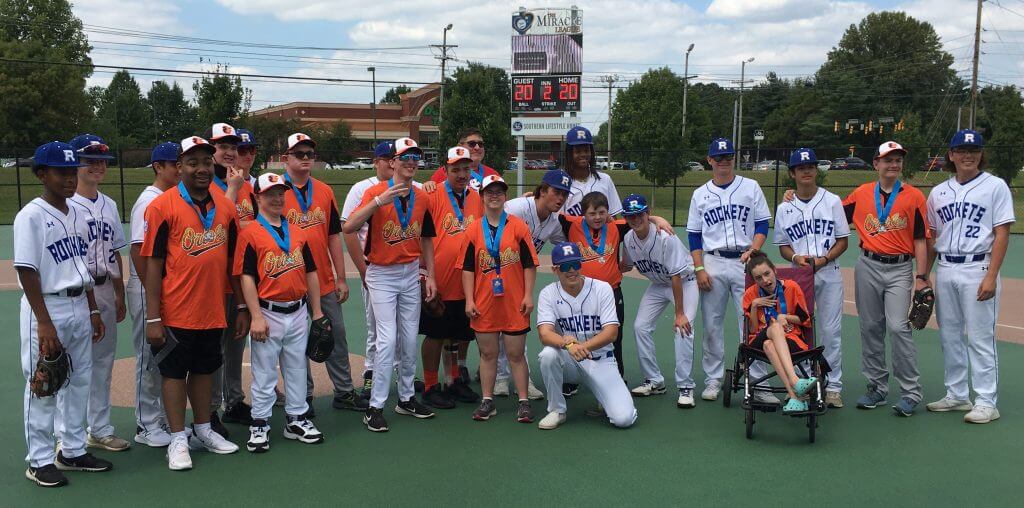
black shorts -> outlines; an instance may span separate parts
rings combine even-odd
[[[767,327],[759,332],[754,339],[750,341],[748,345],[752,347],[764,351],[763,343],[768,339],[767,334]],[[789,350],[791,354],[805,351],[806,350],[793,340],[787,337],[786,340]]]
[[[154,356],[158,356],[164,348],[169,347],[172,339],[177,341],[173,348],[158,364],[159,370],[162,376],[173,379],[185,379],[189,373],[200,375],[208,375],[216,372],[222,363],[221,339],[224,329],[213,329],[197,330],[167,327],[168,342],[161,346],[150,346]]]
[[[525,336],[532,330],[531,326],[521,330],[505,330],[494,332],[478,332],[481,333],[496,333],[506,335],[518,336],[522,335]]]
[[[419,324],[419,333],[430,339],[452,339],[458,341],[473,341],[476,337],[470,326],[470,321],[465,312],[465,300],[443,301],[445,308],[444,313],[438,317],[430,316],[421,308]]]

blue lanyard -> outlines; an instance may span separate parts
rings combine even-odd
[[[768,307],[764,308],[765,318],[765,323],[769,324],[772,319],[777,319],[780,314],[787,314],[787,305],[783,289],[783,282],[781,279],[777,281],[775,295],[778,302],[779,309],[778,311],[773,307]],[[767,296],[763,290],[759,289],[759,294],[762,296]]]
[[[214,173],[213,176],[213,181],[221,190],[226,192],[227,188],[227,184],[220,178]]]
[[[415,203],[415,189],[411,188],[410,189],[407,208],[403,210],[400,198],[396,196],[393,200],[394,207],[403,231],[410,225]],[[394,179],[392,178],[388,180],[388,187],[390,188],[394,186]]]
[[[462,211],[455,197],[454,192],[449,183],[446,180],[445,186],[453,211],[461,227],[464,220],[464,216]],[[462,195],[464,205],[465,199],[468,191],[464,188]]]
[[[884,226],[899,192],[901,188],[901,182],[897,179],[894,187],[883,208],[881,197],[880,184],[876,182],[874,189],[874,194],[879,222]]]
[[[205,230],[209,231],[212,227],[216,209],[215,202],[211,201],[211,205],[204,215],[194,203],[191,197],[187,191],[183,182],[179,182],[178,187],[179,194],[186,203],[195,209]]]
[[[484,176],[485,171],[482,163],[478,165],[477,171],[471,171],[471,179],[475,179],[478,182],[482,183]]]
[[[270,234],[278,246],[286,253],[290,253],[290,236],[288,227],[288,223],[285,219],[281,221],[281,229],[284,235],[279,235],[276,229],[261,215],[257,215],[257,220]]]
[[[296,196],[297,200],[302,211],[305,214],[311,206],[313,191],[313,179],[311,178],[307,180],[307,185],[305,194],[301,191],[297,185],[292,184],[290,177],[286,172],[284,178],[286,182],[288,182]],[[310,196],[308,200],[306,194]]]
[[[482,228],[485,242],[485,246],[489,254],[492,256],[495,266],[496,273],[500,276],[501,272],[500,244],[505,226],[507,222],[507,213],[503,211],[501,215],[493,236],[490,233],[491,228],[489,222],[485,218],[486,227]]]
[[[606,223],[601,229],[599,243],[600,244],[595,244],[592,239],[592,236],[589,225],[587,225],[585,220],[581,220],[580,225],[583,230],[584,236],[590,247],[596,251],[600,255],[604,256],[608,226]]]

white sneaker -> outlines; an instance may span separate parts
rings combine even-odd
[[[172,439],[167,448],[166,454],[168,461],[168,466],[170,470],[179,471],[192,469],[193,465],[189,452],[188,438],[180,438],[178,439]]]
[[[160,448],[168,446],[171,443],[172,437],[166,430],[159,428],[151,431],[143,430],[138,430],[134,438],[134,442],[156,448]]]
[[[262,453],[269,450],[269,431],[270,429],[268,425],[254,425],[249,427],[250,433],[250,437],[246,444],[247,450],[253,453]]]
[[[552,411],[547,414],[538,424],[539,429],[546,430],[551,430],[556,428],[566,421],[566,415],[563,413],[559,413],[556,411]]]
[[[937,401],[929,403],[926,406],[927,410],[933,412],[966,411],[972,411],[974,408],[973,404],[969,401],[956,399],[948,395]]]
[[[509,394],[509,379],[505,378],[506,379],[496,379],[494,387],[493,394],[495,396],[507,397]]]
[[[683,388],[679,389],[679,393],[677,401],[677,407],[686,409],[695,407],[695,402],[692,388]]]
[[[968,423],[985,424],[1000,418],[1000,414],[996,408],[987,406],[974,406],[971,411],[964,415],[964,421]]]
[[[656,384],[649,380],[645,380],[642,384],[631,390],[632,396],[644,397],[652,395],[658,395],[666,393],[667,389],[664,383]]]
[[[312,421],[306,418],[301,418],[287,421],[283,434],[286,439],[298,440],[303,443],[314,444],[323,442],[324,438],[323,434],[319,431]]]
[[[196,449],[203,448],[213,453],[220,454],[229,454],[237,452],[239,448],[236,444],[225,439],[219,434],[211,429],[204,435],[193,430],[192,435],[191,447]]]
[[[721,389],[721,381],[716,379],[708,382],[707,385],[703,391],[701,397],[704,400],[709,401],[713,401],[717,400]]]
[[[532,378],[528,378],[528,392],[527,396],[528,400],[541,400],[545,398],[545,394],[535,386]]]
[[[777,405],[781,402],[773,393],[761,391],[753,391],[751,397],[752,401],[760,404],[769,405]]]

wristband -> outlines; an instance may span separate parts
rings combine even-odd
[[[90,311],[90,315],[101,315],[101,311],[97,309],[94,309]]]
[[[702,265],[695,267],[694,272],[695,273],[705,270],[705,267]]]
[[[155,318],[149,319],[146,319],[146,323],[148,324],[152,324],[161,322],[163,320],[159,317]]]
[[[915,276],[915,278],[926,282],[930,282],[928,275],[925,275],[919,274]]]
[[[246,304],[238,304],[235,309],[239,311],[246,310],[247,312],[248,308]]]

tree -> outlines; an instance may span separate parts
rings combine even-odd
[[[0,58],[25,61],[26,63],[4,62],[0,66],[0,145],[27,148],[55,139],[67,139],[78,133],[92,116],[84,81],[92,74],[93,68],[88,54],[91,49],[81,23],[72,13],[70,4],[65,0],[1,0],[0,5]],[[72,66],[48,64],[44,62],[76,64]]]
[[[986,86],[980,92],[980,103],[982,107],[978,112],[977,127],[986,138],[986,155],[990,171],[1006,180],[1008,184],[1017,176],[1024,164],[1022,160],[1024,153],[1020,147],[1020,141],[1024,135],[1024,100],[1019,89],[1013,86]]]
[[[399,86],[392,88],[387,91],[379,102],[381,104],[400,104],[401,100],[400,95],[411,92],[411,88],[405,85],[399,85]]]
[[[261,167],[269,157],[283,154],[286,148],[287,137],[293,133],[302,131],[302,124],[295,118],[288,118],[261,116],[250,117],[246,116],[239,119],[237,127],[246,128],[252,131],[260,145],[257,154],[254,167]],[[314,140],[319,141],[315,136]]]
[[[147,95],[147,101],[152,113],[151,136],[146,140],[156,143],[170,140],[177,141],[193,133],[196,120],[196,110],[184,96],[184,92],[176,83],[169,85],[163,81],[154,81]]]
[[[504,69],[471,62],[465,67],[457,69],[445,84],[445,99],[442,114],[444,122],[440,127],[440,141],[443,148],[457,145],[459,132],[470,127],[480,129],[487,144],[485,164],[500,170],[506,166],[506,158],[512,150],[513,144],[510,132],[511,117],[510,106],[510,80]]]
[[[350,162],[358,143],[352,133],[351,126],[343,120],[339,120],[329,127],[316,129],[310,134],[317,143],[317,151],[319,159],[332,164]]]
[[[103,133],[106,141],[113,146],[122,148],[138,146],[151,140],[152,118],[149,106],[143,97],[138,84],[127,71],[121,70],[116,73],[100,97],[96,116],[101,125],[112,130]]]
[[[227,74],[227,68],[218,65],[215,71],[207,75],[193,84],[193,88],[197,107],[197,125],[199,132],[203,132],[215,123],[220,122],[231,122],[248,109],[243,107],[243,103],[250,94],[242,86],[240,77]]]

